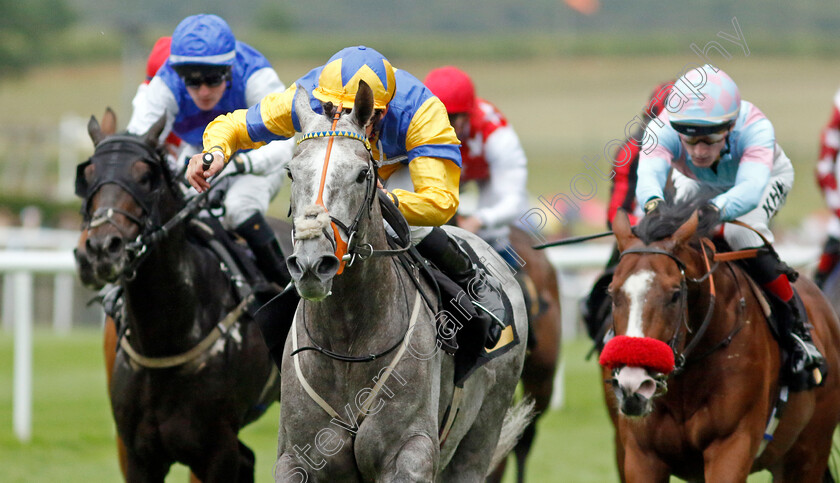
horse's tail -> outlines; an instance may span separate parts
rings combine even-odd
[[[529,397],[525,397],[507,410],[502,426],[498,442],[495,448],[491,462],[486,476],[491,473],[516,445],[523,432],[533,419],[535,415],[534,406],[534,400]]]

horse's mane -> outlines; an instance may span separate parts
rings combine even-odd
[[[662,202],[654,213],[643,218],[633,231],[646,245],[669,237],[690,218],[693,213],[708,202],[709,198],[704,197],[687,200],[674,201],[671,196],[666,196],[666,200]],[[694,240],[709,236],[719,221],[709,216],[700,216]]]

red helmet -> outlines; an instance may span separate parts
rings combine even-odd
[[[147,82],[153,78],[158,70],[166,61],[170,54],[171,37],[161,37],[155,43],[147,61],[146,72],[146,78]]]
[[[432,92],[436,96],[441,100],[450,114],[470,112],[473,108],[475,103],[475,91],[474,86],[469,76],[461,70],[452,66],[445,66],[431,71],[425,78],[424,83]]]

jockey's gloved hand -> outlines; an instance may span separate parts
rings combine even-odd
[[[659,206],[664,200],[658,197],[654,197],[647,201],[644,205],[644,211],[646,215],[648,215],[655,212]]]
[[[708,226],[714,226],[720,224],[721,213],[720,209],[712,202],[708,202],[702,206],[698,209],[698,214],[699,220]]]

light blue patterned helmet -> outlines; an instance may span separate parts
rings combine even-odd
[[[228,24],[220,17],[210,14],[200,14],[188,17],[181,21],[173,32],[169,62],[174,66],[186,64],[192,64],[216,66],[232,66],[236,56],[236,43],[235,38]]]
[[[681,96],[689,98],[676,112],[669,112],[669,117],[672,127],[677,131],[683,134],[693,136],[700,136],[720,131],[730,126],[736,119],[739,113],[741,101],[739,90],[734,81],[723,71],[706,64],[702,68],[692,69],[677,80],[671,92],[671,96]]]

